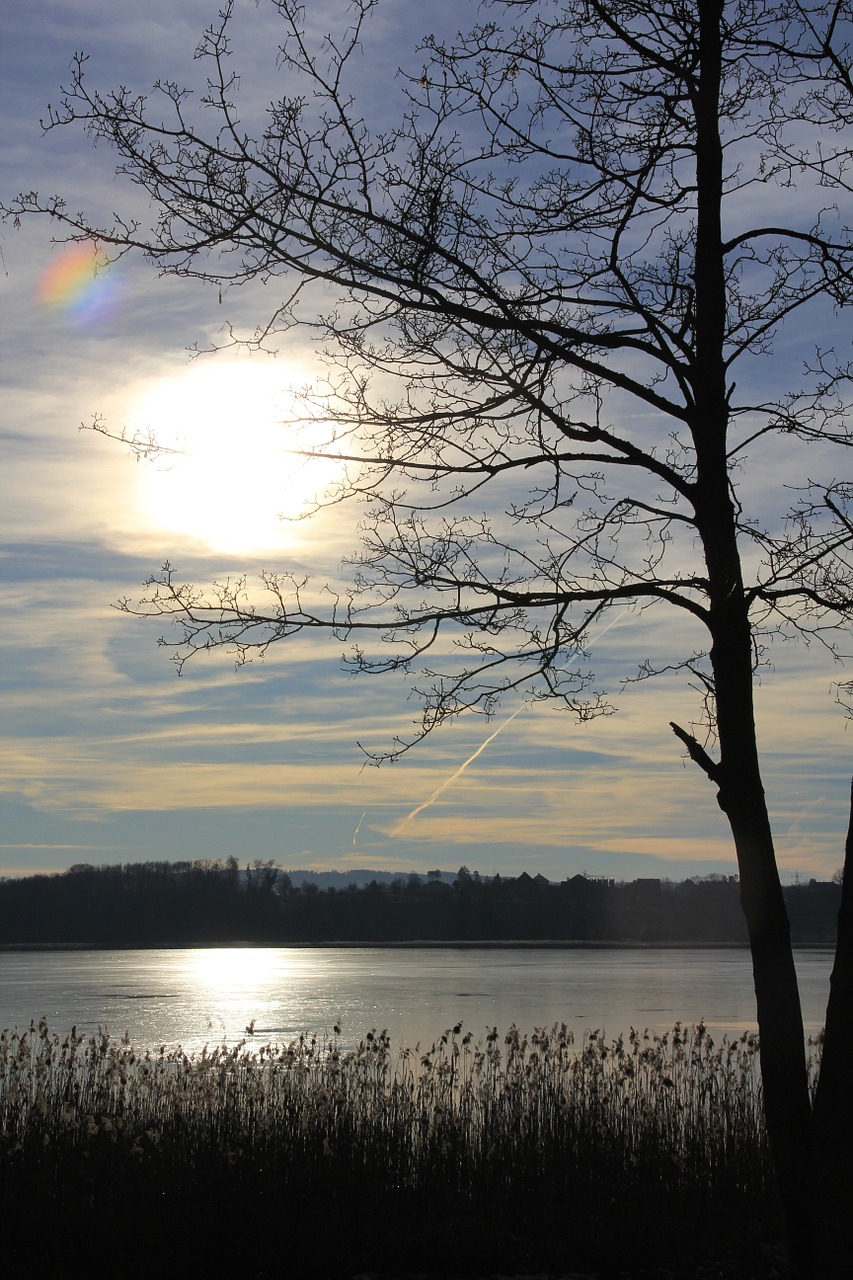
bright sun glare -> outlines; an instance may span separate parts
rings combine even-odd
[[[255,948],[229,948],[225,949],[204,949],[193,953],[189,967],[192,977],[199,986],[212,989],[224,997],[236,991],[246,989],[258,992],[273,981],[280,970],[280,958],[271,949]]]
[[[301,458],[291,451],[317,445],[321,428],[293,427],[293,399],[285,390],[287,373],[278,362],[221,359],[197,362],[181,372],[146,384],[135,398],[128,426],[128,434],[151,435],[164,447],[180,450],[139,466],[140,501],[144,521],[150,528],[184,536],[220,553],[243,554],[281,547],[293,538],[293,529],[280,519],[298,514],[306,502],[316,497],[332,479],[334,463]]]

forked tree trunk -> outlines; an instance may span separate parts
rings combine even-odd
[[[760,1056],[766,1120],[785,1218],[791,1280],[848,1280],[853,1256],[853,942],[853,789],[845,850],[843,887],[820,1073],[812,1108],[805,1063],[804,1034],[788,919],[778,875],[759,772],[745,769],[744,752],[739,752],[741,772],[730,780],[693,737],[675,724],[671,726],[695,760],[719,787],[718,799],[729,820],[736,846],[741,880],[741,900],[749,931],[761,1051]],[[748,745],[752,736],[744,719],[743,742]]]
[[[732,499],[728,451],[729,402],[725,353],[729,316],[721,213],[724,190],[723,149],[720,130],[723,0],[699,0],[699,76],[691,81],[696,133],[695,353],[691,373],[693,409],[689,423],[697,457],[693,501],[707,569],[708,613],[720,759],[716,765],[688,733],[675,729],[694,757],[718,787],[718,800],[730,823],[738,859],[742,903],[749,935],[756,997],[766,1120],[785,1214],[791,1274],[798,1280],[810,1280],[811,1232],[810,1198],[806,1194],[811,1136],[811,1118],[802,1017],[788,921],[781,888],[758,759],[753,704],[753,651],[748,599],[744,587],[737,538],[737,518]]]
[[[748,930],[756,998],[765,1117],[785,1218],[790,1275],[797,1280],[813,1280],[814,1229],[811,1216],[810,1161],[812,1120],[808,1086],[803,1022],[788,919],[777,869],[763,791],[758,780],[721,785],[718,800],[730,821],[740,867],[741,899]]]
[[[723,589],[712,588],[712,661],[715,683],[720,761],[715,771],[719,803],[728,820],[734,841],[740,876],[741,902],[748,930],[756,1000],[765,1119],[784,1211],[791,1277],[797,1280],[811,1280],[814,1239],[809,1181],[812,1128],[803,1021],[788,918],[779,875],[759,763],[754,712],[752,632],[743,588],[733,514],[730,522],[722,521],[706,538],[707,558],[712,578],[719,578]]]
[[[676,725],[672,726],[694,759],[719,786],[718,800],[730,823],[737,853],[741,887],[741,901],[748,929],[756,999],[765,1118],[784,1213],[791,1280],[824,1280],[815,1268],[814,1173],[810,1166],[813,1147],[813,1128],[806,1063],[804,1030],[788,919],[777,868],[763,789],[757,768],[742,770],[756,739],[749,731],[749,705],[742,725],[744,750],[739,751],[741,772],[714,763],[693,737]]]

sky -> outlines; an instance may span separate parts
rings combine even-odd
[[[38,219],[0,227],[2,398],[0,402],[0,876],[60,871],[74,864],[208,858],[271,859],[286,868],[415,870],[470,868],[483,873],[682,878],[736,870],[727,828],[706,778],[683,754],[667,725],[697,717],[698,696],[682,676],[618,688],[640,660],[666,655],[674,636],[667,620],[625,613],[592,641],[593,666],[616,690],[617,714],[580,725],[553,705],[508,699],[491,721],[470,713],[437,732],[391,767],[365,767],[365,751],[385,749],[420,717],[404,677],[352,677],[341,668],[341,644],[313,637],[271,651],[265,662],[240,668],[224,653],[200,657],[178,678],[158,640],[164,624],[130,618],[115,608],[167,559],[190,582],[282,568],[332,581],[355,536],[351,518],[336,508],[299,523],[279,519],[320,489],[328,475],[293,462],[288,388],[311,377],[316,355],[298,333],[274,357],[190,357],[191,348],[216,342],[228,322],[249,329],[260,319],[257,294],[227,293],[156,275],[144,262],[127,260],[95,279]],[[191,76],[193,49],[217,10],[216,1],[33,0],[6,9],[0,63],[3,200],[22,190],[63,193],[71,207],[118,207],[126,196],[108,149],[66,129],[43,135],[40,125],[76,51],[87,52],[93,84],[149,89],[154,80]],[[759,741],[783,880],[828,878],[842,862],[853,739],[834,695],[840,672],[817,646],[776,648],[758,689]],[[395,113],[401,100],[395,67],[418,63],[414,49],[423,31],[467,25],[465,0],[422,7],[386,0],[373,20],[359,75],[368,110]],[[274,11],[262,0],[237,0],[235,65],[256,102],[276,93]],[[126,447],[86,429],[99,420],[113,433],[151,430],[188,456],[138,463]],[[341,22],[337,0],[309,6],[314,24]]]

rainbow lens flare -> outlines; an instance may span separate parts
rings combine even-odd
[[[97,322],[111,311],[116,300],[118,280],[103,260],[96,246],[91,242],[72,243],[42,271],[36,290],[36,297],[40,303],[73,319],[88,323]]]

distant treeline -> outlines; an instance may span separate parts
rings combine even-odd
[[[102,866],[78,865],[63,873],[0,880],[0,945],[68,944],[129,947],[242,943],[268,944],[337,942],[494,941],[542,940],[659,943],[745,944],[737,877],[714,876],[680,882],[642,879],[626,883],[577,875],[558,884],[524,873],[517,877],[482,877],[463,866],[452,880],[443,872],[376,878],[362,884],[323,887],[299,873],[289,874],[271,862],[257,861],[242,869],[234,857],[226,861],[158,862]],[[833,941],[840,898],[839,884],[813,881],[784,889],[796,945]]]

